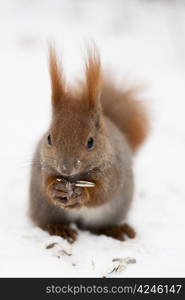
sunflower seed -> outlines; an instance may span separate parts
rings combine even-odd
[[[78,180],[80,181],[76,181],[75,186],[78,187],[94,187],[95,185],[93,182],[85,181]]]

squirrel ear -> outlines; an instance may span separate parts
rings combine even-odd
[[[50,45],[49,50],[49,67],[51,83],[52,95],[52,101],[53,107],[59,106],[57,105],[61,103],[61,99],[65,94],[65,81],[62,70],[57,60],[55,48],[54,47]]]
[[[89,109],[93,109],[97,108],[100,104],[99,98],[100,100],[101,84],[101,66],[100,57],[97,49],[95,43],[92,48],[88,47],[87,50],[88,57],[86,62],[85,69],[85,80],[86,78],[85,87],[85,96],[87,102],[88,100]]]

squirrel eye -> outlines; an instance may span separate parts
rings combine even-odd
[[[88,149],[92,149],[94,145],[94,139],[91,137],[90,137],[87,142],[87,147]]]
[[[52,146],[50,145],[52,145],[51,139],[51,135],[48,135],[47,137],[48,145]]]

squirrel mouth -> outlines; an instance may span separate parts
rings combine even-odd
[[[95,168],[90,170],[89,170],[85,172],[81,172],[76,174],[67,176],[67,175],[60,174],[58,177],[58,179],[63,179],[67,181],[72,183],[76,183],[77,185],[77,181],[79,185],[81,184],[85,184],[85,182],[89,182],[85,180],[97,179],[96,178],[96,174],[100,172],[100,170],[99,168]]]

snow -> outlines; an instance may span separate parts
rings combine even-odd
[[[185,216],[185,157],[184,153],[185,147],[185,82],[185,6],[183,1],[134,1],[125,0],[99,1],[47,0],[43,1],[9,0],[0,2],[0,33],[1,37],[0,74],[0,99],[1,103],[0,118],[1,138],[0,173],[0,277],[103,277],[145,277],[156,276],[173,277],[185,276]],[[115,71],[114,75],[120,83],[143,84],[146,88],[142,93],[150,108],[152,123],[152,130],[147,142],[138,154],[134,161],[136,187],[133,205],[127,220],[137,231],[136,239],[120,242],[104,236],[96,236],[86,231],[79,231],[78,240],[72,245],[59,237],[52,237],[31,223],[27,215],[28,199],[29,173],[32,155],[36,142],[49,123],[50,117],[50,88],[47,67],[47,42],[51,40],[56,42],[57,48],[62,55],[68,79],[74,80],[82,68],[82,58],[84,51],[84,42],[93,38],[100,49],[103,63],[107,68]],[[134,258],[136,263],[127,264],[123,259],[121,268],[115,258]],[[45,248],[52,243],[56,243],[52,249]]]

